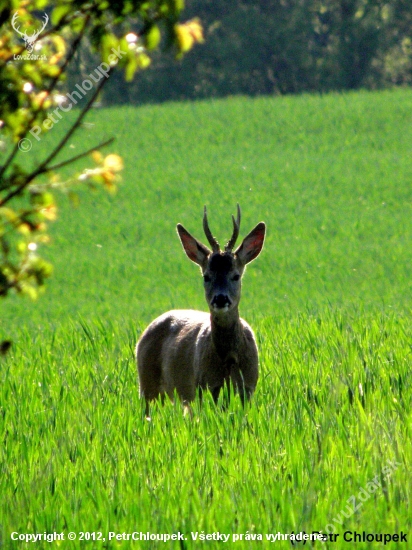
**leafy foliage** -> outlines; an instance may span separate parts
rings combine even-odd
[[[148,71],[135,82],[127,84],[117,77],[116,89],[110,84],[105,99],[106,103],[135,103],[244,94],[251,95],[286,94],[313,91],[319,92],[365,88],[372,89],[412,84],[412,50],[411,46],[412,4],[403,0],[273,0],[192,0],[187,16],[198,15],[202,19],[207,39],[204,47],[198,48],[182,66],[178,67],[165,63],[163,58],[154,58],[155,71]]]
[[[163,34],[165,47],[173,47],[178,57],[190,50],[194,43],[202,41],[202,29],[197,19],[183,23],[179,21],[183,0],[140,1],[122,0],[113,3],[103,0],[84,1],[78,0],[37,0],[30,2],[23,0],[7,0],[0,9],[0,112],[1,146],[5,153],[5,158],[0,166],[0,296],[7,296],[10,291],[27,294],[34,298],[53,269],[37,252],[41,244],[48,242],[48,223],[57,217],[55,193],[58,189],[69,192],[75,201],[75,189],[77,185],[102,186],[114,192],[122,165],[121,157],[111,154],[105,158],[97,152],[91,155],[96,167],[83,169],[80,173],[63,181],[58,177],[58,170],[109,144],[112,140],[99,143],[72,158],[57,162],[57,158],[81,123],[115,69],[120,69],[130,81],[136,72],[150,66],[152,51],[159,47]],[[98,60],[94,76],[76,85],[76,91],[63,95],[65,81],[78,52],[85,41],[92,48]],[[30,150],[33,144],[41,140],[73,107],[79,108],[71,126],[53,145],[43,158],[31,158],[32,166],[28,168],[27,159],[22,159]]]

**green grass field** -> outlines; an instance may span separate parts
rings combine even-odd
[[[121,154],[126,165],[118,195],[84,192],[77,210],[62,196],[51,244],[43,251],[56,268],[44,296],[35,303],[15,297],[0,303],[0,338],[13,338],[12,350],[0,363],[0,548],[220,548],[222,542],[200,539],[200,534],[230,534],[226,548],[291,548],[291,541],[267,541],[269,534],[323,531],[337,534],[336,541],[306,543],[306,548],[384,548],[384,542],[345,542],[344,532],[407,534],[407,542],[389,542],[385,548],[411,548],[411,411],[412,169],[412,92],[401,90],[377,93],[228,100],[93,111],[65,154],[75,154],[114,134],[118,140],[112,150]],[[237,201],[242,206],[242,237],[260,220],[267,222],[268,234],[263,254],[246,270],[240,313],[254,328],[259,346],[261,374],[253,401],[244,411],[236,397],[224,412],[207,395],[201,408],[196,401],[192,420],[171,403],[153,408],[152,422],[144,422],[132,350],[142,330],[157,315],[172,308],[206,309],[199,270],[185,257],[175,230],[177,221],[201,239],[203,205],[207,203],[211,228],[222,243],[229,237]],[[187,540],[162,542],[109,539],[109,533],[181,534]],[[64,543],[11,541],[11,533],[65,533]],[[62,132],[67,118],[27,155],[28,163]],[[77,533],[76,541],[67,541],[69,532]]]

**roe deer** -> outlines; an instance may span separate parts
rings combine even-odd
[[[246,265],[258,256],[263,246],[265,235],[265,225],[262,221],[246,236],[240,246],[233,252],[233,248],[239,234],[240,222],[240,209],[238,204],[236,221],[232,215],[233,233],[223,252],[209,229],[206,206],[204,209],[203,228],[212,250],[208,248],[190,234],[182,225],[178,224],[177,229],[182,245],[189,259],[199,265],[202,272],[206,299],[211,313],[192,310],[172,310],[155,319],[146,329],[137,344],[136,351],[141,397],[146,401],[146,416],[149,416],[149,402],[166,394],[173,399],[175,389],[184,404],[194,400],[197,389],[210,389],[216,402],[221,388],[231,381],[235,391],[240,393],[242,403],[252,395],[258,379],[258,352],[252,328],[239,316],[238,308],[241,292],[241,279]]]

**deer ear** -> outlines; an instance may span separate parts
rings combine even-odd
[[[185,251],[190,260],[202,267],[206,264],[207,259],[211,253],[211,252],[208,248],[195,238],[179,223],[177,226],[177,231],[182,244]]]
[[[262,249],[264,243],[266,226],[264,222],[260,222],[244,239],[243,241],[234,253],[239,259],[243,265],[245,265],[255,259],[260,253]]]

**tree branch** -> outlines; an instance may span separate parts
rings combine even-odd
[[[41,173],[57,170],[82,158],[86,156],[92,152],[100,149],[114,142],[115,138],[113,137],[91,148],[86,151],[75,156],[67,160],[49,167],[42,172]]]
[[[87,104],[81,112],[73,125],[51,154],[45,159],[35,171],[31,174],[13,191],[12,191],[0,201],[0,207],[7,203],[11,199],[21,193],[29,184],[34,179],[39,175],[48,171],[49,169],[48,164],[56,157],[79,126],[87,113],[90,109],[96,98],[107,81],[110,74],[113,69],[111,67],[107,74],[107,78],[101,80]]]
[[[36,117],[41,110],[46,99],[52,92],[55,88],[61,75],[63,74],[76,52],[84,35],[91,16],[89,13],[86,17],[83,28],[74,41],[72,45],[69,53],[63,64],[60,68],[59,72],[51,81],[48,87],[44,90],[46,93],[41,100],[38,108],[33,110],[30,118],[27,123],[27,126],[19,141],[15,145],[4,165],[0,167],[0,180],[10,165],[19,150],[18,146],[20,141],[25,138]],[[44,34],[48,34],[57,30],[58,30],[58,26]]]

